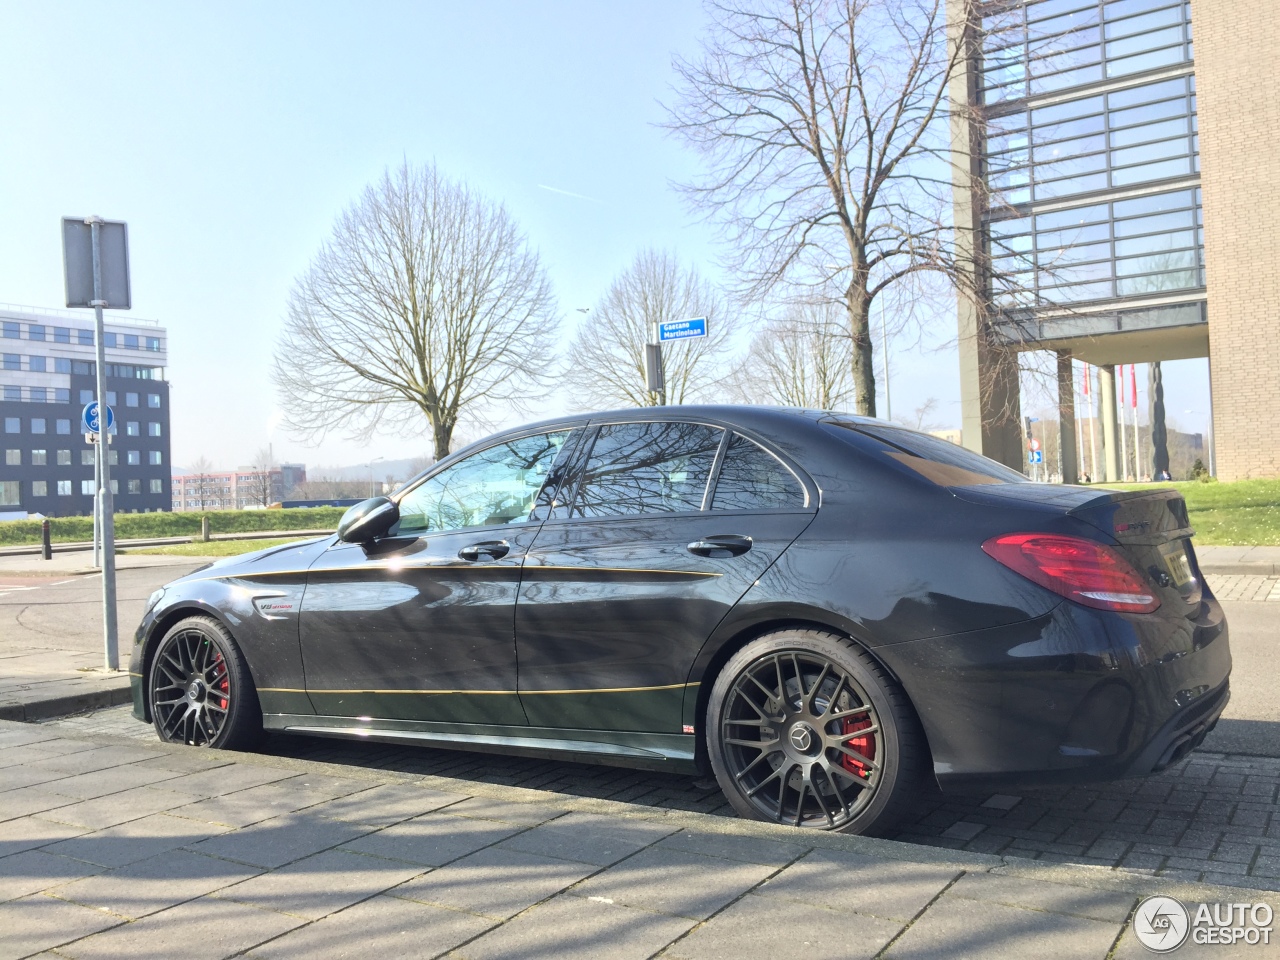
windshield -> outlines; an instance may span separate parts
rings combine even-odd
[[[873,437],[888,446],[887,455],[938,485],[945,486],[964,486],[1028,482],[1025,475],[949,441],[913,430],[887,425],[849,422],[833,418],[825,421],[829,425]]]

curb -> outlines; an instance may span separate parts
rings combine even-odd
[[[1261,561],[1239,561],[1241,562],[1201,563],[1200,568],[1202,572],[1208,575],[1238,575],[1272,577],[1280,576],[1280,563]]]
[[[131,702],[132,698],[130,687],[127,682],[123,686],[106,688],[27,702],[0,704],[0,720],[28,722],[51,719],[89,710],[114,706]]]

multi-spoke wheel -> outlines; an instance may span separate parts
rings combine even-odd
[[[241,653],[227,630],[218,622],[208,617],[192,617],[178,623],[164,635],[152,660],[148,688],[153,722],[161,740],[198,746],[236,749],[251,746],[261,731],[261,715],[254,687]]]
[[[924,760],[923,743],[906,697],[866,653],[844,638],[815,631],[790,630],[772,634],[747,645],[730,659],[717,678],[709,700],[707,729],[709,754],[718,781],[736,810],[744,816],[802,827],[860,833],[885,828],[908,806]]]

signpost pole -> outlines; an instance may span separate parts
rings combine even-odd
[[[100,233],[102,218],[93,216],[85,219],[91,229],[94,298],[91,304],[95,309],[96,340],[96,387],[99,421],[99,496],[102,557],[104,642],[105,648],[105,669],[112,671],[119,670],[114,547],[113,499],[110,481],[109,435],[105,361],[105,337],[103,309],[107,302],[102,298],[102,279]]]
[[[101,444],[94,443],[94,488],[93,511],[93,567],[101,569],[101,524],[100,513],[98,509],[98,491],[101,487]]]

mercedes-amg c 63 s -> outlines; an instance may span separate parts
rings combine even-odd
[[[1184,502],[1172,489],[1131,492],[1029,483],[1021,474],[943,440],[876,420],[816,411],[710,406],[632,410],[565,419],[507,431],[459,451],[389,495],[349,509],[336,535],[220,561],[157,590],[137,631],[131,666],[136,717],[153,722],[161,739],[207,747],[248,748],[265,730],[557,757],[691,772],[709,767],[739,814],[797,826],[856,832],[887,829],[928,783],[1067,780],[1143,775],[1177,761],[1200,742],[1227,704],[1230,658],[1224,613],[1199,574]]]

